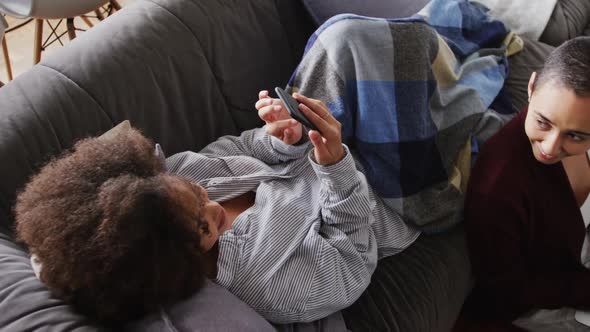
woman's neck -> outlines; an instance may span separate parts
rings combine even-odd
[[[243,212],[255,204],[255,193],[250,191],[246,193],[224,202],[220,202],[220,204],[226,211],[227,217],[227,221],[230,227],[232,226],[236,218]],[[206,273],[210,279],[216,279],[217,275],[217,264],[219,253],[219,242],[218,240],[211,249],[204,254]]]
[[[220,205],[226,210],[227,216],[227,221],[231,227],[235,219],[243,212],[249,208],[254,205],[255,199],[255,193],[251,191],[224,202],[220,202]]]

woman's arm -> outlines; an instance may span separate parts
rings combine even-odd
[[[346,155],[343,160],[332,166],[322,166],[310,160],[321,183],[320,194],[320,202],[322,218],[321,225],[317,233],[309,235],[310,240],[317,241],[321,248],[317,257],[317,266],[307,304],[307,312],[301,316],[306,322],[347,307],[353,303],[369,285],[372,274],[377,264],[377,243],[371,226],[374,220],[372,211],[376,203],[369,199],[368,185],[364,175],[355,168],[350,152],[346,149]]]
[[[310,222],[294,223],[302,218],[284,219],[280,222],[261,223],[264,229],[247,249],[248,252],[240,266],[239,280],[233,280],[231,290],[272,323],[310,322],[327,316],[352,304],[362,293],[368,285],[377,263],[377,244],[371,225],[373,221],[372,209],[375,203],[369,199],[368,185],[363,174],[356,170],[352,156],[345,147],[345,157],[336,164],[325,166],[312,162],[320,187],[307,204],[319,204],[318,215],[309,215]]]
[[[259,92],[259,99],[255,105],[259,116],[265,123],[264,127],[245,131],[239,136],[224,136],[204,148],[200,153],[206,156],[215,157],[250,156],[271,165],[302,157],[309,148],[309,140],[303,134],[302,125],[292,118],[279,99],[269,97],[268,91],[264,90]]]
[[[305,182],[315,187],[300,201],[313,206],[300,209],[296,218],[283,218],[278,223],[270,211],[267,217],[272,221],[260,223],[257,238],[249,238],[255,245],[249,245],[243,253],[243,262],[240,266],[240,280],[232,280],[231,276],[218,275],[218,281],[223,284],[232,283],[230,287],[239,296],[270,321],[277,323],[308,322],[325,317],[353,303],[368,286],[377,261],[377,246],[372,227],[375,202],[370,199],[368,185],[363,174],[357,170],[350,151],[341,143],[340,125],[322,102],[298,95],[298,99],[302,104],[299,109],[315,124],[319,131],[313,130],[308,133],[315,149],[309,153],[309,160],[316,174],[302,173]],[[302,211],[315,211],[308,215],[301,215]],[[287,204],[282,207],[287,209],[296,208]],[[228,245],[223,248],[233,249]]]
[[[320,184],[320,196],[321,220],[320,227],[309,232],[304,242],[306,247],[315,247],[314,272],[311,279],[309,292],[305,299],[305,310],[298,312],[296,321],[312,321],[326,316],[350,305],[361,295],[368,285],[377,263],[377,244],[371,225],[373,221],[372,211],[376,203],[370,200],[367,181],[363,174],[357,170],[350,152],[341,141],[341,124],[334,118],[325,103],[295,93],[294,97],[301,103],[300,108],[303,113],[319,130],[309,130],[309,137],[314,147],[309,158]]]
[[[199,153],[206,156],[216,158],[222,157],[245,156],[249,156],[257,159],[269,165],[276,164],[303,157],[309,148],[309,142],[297,145],[290,145],[267,133],[266,126],[245,131],[239,136],[224,136],[202,149]]]
[[[222,157],[229,156],[247,155],[260,160],[268,164],[275,164],[297,158],[303,156],[309,145],[309,141],[303,135],[302,125],[292,118],[279,99],[270,97],[268,91],[264,90],[259,92],[259,99],[255,105],[259,116],[265,123],[264,127],[244,132],[239,137],[225,136],[211,144],[201,151],[202,154]]]

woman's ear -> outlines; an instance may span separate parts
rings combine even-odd
[[[528,100],[530,103],[531,98],[534,88],[535,81],[537,77],[537,73],[535,72],[534,71],[531,75],[531,76],[528,83]]]
[[[155,146],[154,150],[154,154],[160,161],[163,166],[164,171],[167,172],[167,170],[166,157],[164,152],[160,145],[156,143]]]

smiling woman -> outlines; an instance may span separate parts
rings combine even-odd
[[[171,181],[170,195],[176,199],[188,210],[195,210],[194,216],[200,220],[199,227],[200,243],[200,247],[203,252],[211,250],[219,238],[221,234],[231,228],[231,224],[235,218],[228,219],[227,214],[224,208],[220,203],[210,200],[206,190],[198,184],[192,183],[181,178],[173,178]]]
[[[533,95],[534,83],[537,74],[533,74],[529,86],[531,98],[528,114],[525,123],[525,131],[531,141],[533,153],[538,161],[548,164],[558,162],[567,157],[580,156],[585,159],[585,153],[590,147],[590,96],[579,95],[571,88],[565,86],[554,79],[539,87]]]
[[[590,191],[590,162],[586,153],[590,148],[590,37],[579,37],[564,44],[551,53],[539,75],[533,73],[528,84],[529,106],[484,145],[474,168],[467,192],[465,212],[467,235],[471,259],[477,283],[469,301],[477,316],[515,324],[528,330],[576,331],[588,328],[573,319],[577,309],[590,307],[589,241],[586,229],[590,223],[590,214],[584,214]]]

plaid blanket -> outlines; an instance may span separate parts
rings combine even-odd
[[[501,22],[490,19],[483,9],[466,1],[454,0],[434,0],[413,18],[389,20],[346,14],[335,16],[322,25],[309,39],[303,59],[289,81],[287,89],[324,101],[343,126],[343,140],[356,152],[368,181],[389,206],[397,211],[405,221],[429,232],[437,232],[447,229],[461,220],[463,196],[470,168],[470,139],[483,120],[494,121],[500,117],[483,117],[501,89],[507,72],[506,51],[509,32]]]

